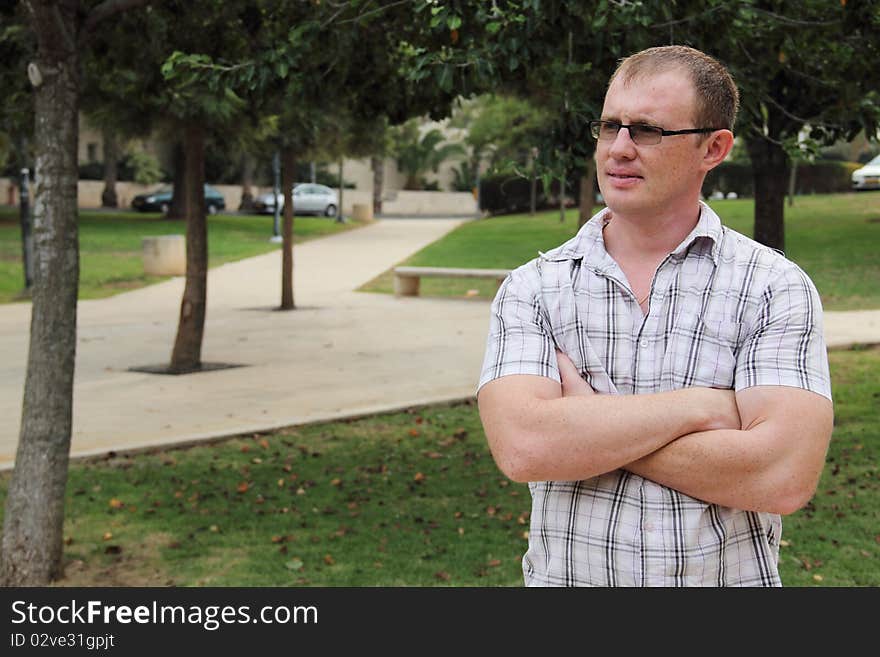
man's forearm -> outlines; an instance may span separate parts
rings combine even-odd
[[[812,495],[822,470],[833,420],[831,402],[812,393],[778,387],[762,390],[757,388],[740,395],[741,402],[753,409],[745,411],[744,419],[748,424],[744,430],[719,430],[686,435],[623,467],[634,473],[703,501],[739,509],[787,514],[799,509]]]
[[[539,377],[507,377],[485,385],[479,397],[481,415],[492,452],[500,468],[510,477],[519,481],[560,480],[581,480],[609,472],[654,452],[679,437],[697,431],[732,425],[730,408],[721,410],[724,399],[721,391],[697,388],[642,395],[609,395],[561,396],[561,390],[548,379],[541,379],[545,384],[534,381]],[[728,402],[736,415],[735,405],[731,396]]]

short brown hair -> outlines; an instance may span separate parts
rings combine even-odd
[[[618,75],[622,75],[625,85],[640,76],[661,73],[677,68],[683,69],[689,73],[695,89],[697,101],[695,120],[698,127],[733,129],[739,105],[739,93],[730,73],[719,61],[700,51],[686,46],[675,45],[649,48],[622,59],[609,81],[609,86]]]

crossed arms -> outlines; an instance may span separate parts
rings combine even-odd
[[[509,375],[494,380],[481,387],[478,397],[480,414],[491,451],[500,469],[515,481],[581,480],[622,468],[698,499],[737,509],[789,514],[804,506],[814,494],[823,466],[833,424],[832,402],[808,390],[784,386],[756,386],[737,392],[697,387],[644,395],[597,395],[580,376],[569,358],[557,351],[562,384],[538,375]]]

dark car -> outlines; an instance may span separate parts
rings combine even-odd
[[[131,204],[133,209],[143,212],[158,212],[167,213],[170,206],[173,193],[173,186],[166,186],[154,192],[136,195]],[[206,207],[209,214],[215,214],[221,210],[225,210],[225,199],[217,190],[207,184],[204,186]]]

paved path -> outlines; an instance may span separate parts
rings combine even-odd
[[[357,287],[458,226],[463,219],[392,219],[294,247],[296,312],[280,312],[280,251],[211,269],[208,280],[208,311],[202,361],[236,363],[244,367],[174,377],[128,371],[131,366],[167,364],[173,346],[184,279],[179,278],[107,299],[79,302],[72,455],[80,456],[200,440],[472,396],[478,378],[488,321],[486,301],[407,298],[352,292]],[[11,468],[18,439],[30,317],[30,304],[0,305],[0,470]],[[880,311],[826,313],[826,337],[831,347],[856,342],[880,342]]]

